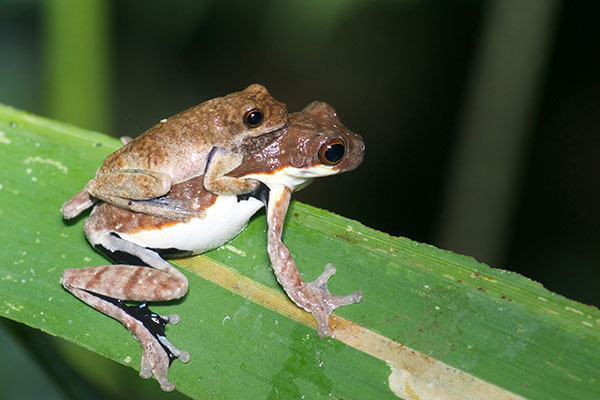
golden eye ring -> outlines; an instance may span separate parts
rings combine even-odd
[[[264,116],[263,111],[257,108],[253,108],[245,113],[243,118],[244,124],[250,128],[255,128],[261,125],[264,119]]]
[[[344,141],[338,138],[327,141],[319,148],[318,155],[319,160],[322,164],[327,165],[335,165],[339,163],[343,158],[345,154],[346,147]]]

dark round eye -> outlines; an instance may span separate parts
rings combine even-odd
[[[340,139],[333,139],[328,142],[322,145],[319,150],[318,154],[319,160],[322,164],[329,165],[334,165],[340,162],[343,157],[345,153],[345,146],[344,142]]]
[[[244,114],[244,122],[248,127],[253,128],[257,127],[262,123],[263,119],[263,112],[259,109],[251,109]]]

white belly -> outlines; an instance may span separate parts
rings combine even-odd
[[[197,253],[202,253],[218,247],[228,242],[240,233],[246,226],[249,220],[265,204],[254,198],[237,202],[237,196],[222,195],[218,197],[214,204],[206,210],[205,218],[195,218],[187,222],[178,223],[161,228],[143,230],[130,234],[119,232],[119,236],[126,240],[147,248],[164,249],[175,249]]]

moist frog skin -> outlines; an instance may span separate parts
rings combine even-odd
[[[177,220],[135,212],[104,202],[96,204],[84,226],[85,234],[91,244],[118,264],[65,270],[61,281],[64,288],[89,305],[123,323],[131,332],[142,348],[141,376],[145,378],[155,377],[163,390],[174,390],[174,385],[168,378],[169,365],[176,359],[186,363],[190,357],[188,352],[180,350],[165,337],[166,323],[178,323],[177,315],[160,316],[151,312],[145,303],[178,299],[187,293],[189,283],[182,273],[164,259],[168,255],[189,255],[204,252],[227,243],[244,229],[252,215],[266,205],[268,252],[274,273],[288,296],[299,306],[311,313],[317,321],[319,336],[330,336],[329,317],[334,308],[359,302],[363,298],[360,291],[341,296],[331,294],[327,288],[327,281],[335,272],[335,267],[328,263],[322,275],[313,282],[305,282],[281,237],[292,192],[306,186],[315,178],[342,173],[356,168],[362,161],[365,147],[361,137],[351,132],[342,125],[333,108],[324,102],[312,102],[300,112],[290,115],[290,123],[277,138],[261,150],[244,157],[243,162],[228,175],[240,179],[253,179],[260,183],[258,189],[247,195],[215,194],[205,189],[202,175],[173,185],[167,195],[153,201],[169,201],[181,208],[203,209],[204,216]],[[143,306],[128,306],[124,301],[141,301]]]
[[[61,210],[65,218],[72,218],[93,205],[98,199],[130,210],[173,219],[184,219],[190,216],[203,217],[203,210],[181,209],[167,199],[162,202],[146,201],[166,195],[174,184],[202,175],[204,187],[215,194],[241,194],[255,191],[260,183],[250,179],[240,179],[226,174],[241,164],[244,156],[251,154],[263,148],[282,132],[289,122],[285,105],[274,99],[263,85],[253,84],[242,91],[209,100],[171,117],[163,120],[106,158],[96,175],[72,200],[64,204]]]

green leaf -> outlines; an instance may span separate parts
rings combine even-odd
[[[289,302],[273,277],[267,256],[264,213],[253,219],[246,231],[230,243],[205,255],[176,261],[189,279],[190,291],[182,300],[154,305],[153,310],[165,314],[179,313],[183,321],[167,328],[170,341],[191,353],[190,364],[174,362],[169,375],[181,392],[194,398],[358,398],[446,398],[491,399],[502,398],[565,399],[600,398],[597,370],[600,365],[600,312],[595,308],[566,299],[517,274],[485,266],[470,258],[373,230],[353,221],[301,203],[293,203],[288,216],[284,238],[306,280],[316,279],[327,262],[336,264],[338,272],[328,285],[333,293],[346,294],[361,288],[365,298],[360,304],[339,308],[333,321],[336,339],[319,339],[311,317]],[[82,231],[83,218],[65,224],[58,208],[90,179],[103,159],[120,145],[117,139],[38,117],[0,105],[0,207],[2,251],[0,255],[0,315],[60,337],[138,370],[141,350],[129,333],[117,322],[92,309],[61,288],[59,280],[64,268],[106,264],[106,260],[87,243]]]

